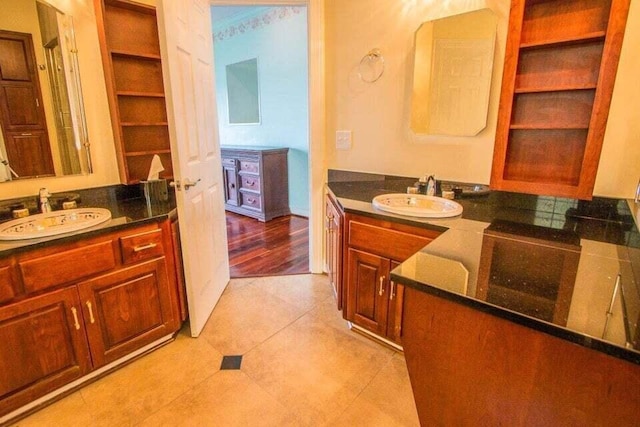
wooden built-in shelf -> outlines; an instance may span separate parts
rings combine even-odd
[[[165,96],[164,92],[150,92],[130,91],[119,91],[115,94],[120,97],[155,97],[164,98]]]
[[[120,125],[124,127],[141,126],[167,126],[169,122],[122,122]]]
[[[169,149],[165,150],[158,150],[139,152],[127,152],[126,155],[127,157],[146,156],[156,154],[170,154],[171,151]]]
[[[588,130],[588,125],[587,127],[583,126],[572,126],[568,125],[564,126],[556,125],[520,125],[512,124],[509,129],[516,130],[537,130],[570,129],[581,129]]]
[[[512,0],[504,70],[490,187],[499,190],[584,199],[591,199],[601,150],[630,0]]]
[[[96,12],[112,122],[121,178],[122,183],[133,184],[146,179],[151,161],[154,155],[160,155],[165,171],[159,175],[163,178],[172,178],[171,155],[163,76],[155,8],[126,0],[95,0]]]
[[[581,42],[596,41],[604,40],[606,34],[605,31],[596,31],[591,33],[586,34],[563,36],[565,37],[551,39],[551,38],[540,40],[536,40],[520,44],[520,49],[527,49],[543,47],[545,48],[552,47],[558,47],[564,45],[568,45],[577,44]]]
[[[161,61],[161,58],[159,54],[151,53],[146,53],[129,51],[117,50],[111,50],[110,53],[115,56],[130,57],[135,58],[155,60]]]
[[[530,87],[520,87],[513,90],[515,94],[531,93],[550,92],[556,92],[578,90],[592,90],[596,89],[596,84],[585,84],[583,85],[574,85],[552,86]]]

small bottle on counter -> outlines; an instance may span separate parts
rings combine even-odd
[[[13,206],[11,211],[12,213],[12,217],[16,219],[25,217],[29,216],[29,210],[22,204],[14,206]]]

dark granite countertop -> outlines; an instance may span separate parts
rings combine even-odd
[[[109,209],[112,216],[111,220],[99,225],[78,231],[44,238],[9,241],[0,241],[0,257],[5,257],[13,254],[54,244],[69,242],[153,221],[160,221],[176,214],[176,205],[173,191],[168,192],[169,196],[167,201],[151,201],[147,203],[140,186],[135,185],[125,186],[124,184],[104,187],[79,190],[63,193],[67,195],[72,194],[77,201],[78,207],[97,207]],[[17,203],[23,201],[24,198],[13,201],[3,201],[3,204],[9,205],[13,202]],[[35,202],[26,199],[24,205],[35,207]],[[0,223],[11,218],[0,215]]]
[[[394,192],[405,193],[408,186],[412,186],[417,179],[330,170],[328,187],[345,211],[443,231],[439,237],[392,271],[391,278],[399,283],[441,296],[596,350],[640,364],[640,332],[637,327],[640,314],[640,295],[637,284],[640,277],[640,234],[634,220],[640,209],[625,200],[598,198],[589,201],[501,192],[491,192],[487,195],[458,198],[464,209],[462,216],[445,219],[414,218],[387,213],[372,207],[371,200],[374,196]]]

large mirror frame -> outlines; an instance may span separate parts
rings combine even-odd
[[[417,134],[456,136],[475,136],[486,127],[496,39],[497,17],[492,10],[487,8],[423,23],[415,33],[415,55],[411,117],[411,130]]]
[[[0,182],[46,177],[53,177],[92,173],[92,167],[79,72],[72,18],[41,0],[0,0],[0,6],[3,12],[0,18],[0,129]]]

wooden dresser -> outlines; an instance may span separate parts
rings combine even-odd
[[[262,147],[221,146],[224,183],[225,205],[226,210],[255,218],[264,222],[276,217],[290,214],[288,191],[288,173],[287,158],[288,148]]]

